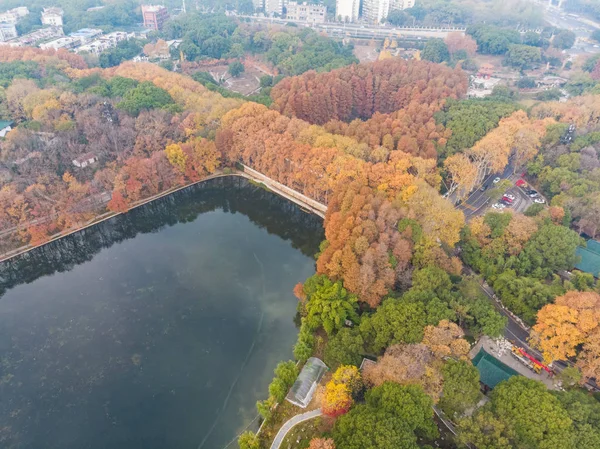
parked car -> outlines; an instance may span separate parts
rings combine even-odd
[[[505,192],[504,197],[508,198],[512,200],[515,200],[516,199],[514,195],[506,193]]]
[[[500,177],[496,177],[493,181],[494,185],[495,184],[499,183],[501,179]]]
[[[505,208],[506,206],[504,204],[500,203],[496,203],[492,205],[492,208],[497,210],[501,210]]]
[[[505,206],[506,207],[512,207],[513,205],[511,201],[507,201],[503,199],[502,199],[500,203],[501,204]]]
[[[534,202],[539,204],[543,204],[545,203],[545,199],[543,198],[536,198],[535,197]]]
[[[516,181],[515,185],[518,187],[526,187],[527,185],[527,183],[522,179],[520,179]]]
[[[486,190],[487,190],[488,186],[486,185],[482,185],[479,190],[482,192]]]
[[[513,198],[507,197],[506,195],[502,197],[502,201],[509,203],[511,203],[515,200]]]

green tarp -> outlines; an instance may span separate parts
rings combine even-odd
[[[580,259],[575,266],[578,270],[591,274],[596,277],[600,277],[600,242],[593,240],[587,240],[587,247],[578,247],[576,250],[576,254]]]
[[[485,351],[482,347],[472,361],[473,365],[477,368],[480,374],[480,381],[488,387],[493,389],[500,382],[508,379],[513,376],[518,374],[517,372]]]

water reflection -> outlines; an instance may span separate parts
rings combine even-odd
[[[314,255],[323,236],[321,219],[304,213],[292,204],[239,178],[222,178],[195,186],[1,264],[0,281],[4,294],[0,299],[0,448],[27,448],[196,449],[204,441],[203,449],[220,449],[255,416],[254,402],[263,397],[277,360],[289,357],[297,330],[292,322],[296,304],[291,291],[294,285],[314,272]]]

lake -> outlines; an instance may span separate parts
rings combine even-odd
[[[25,449],[222,449],[256,417],[255,402],[265,398],[277,361],[290,359],[296,337],[294,285],[315,273],[314,255],[323,236],[322,219],[306,213],[292,203],[238,177],[225,177],[198,184],[0,264],[0,447]]]

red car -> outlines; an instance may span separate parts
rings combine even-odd
[[[527,183],[522,179],[518,179],[520,180],[516,181],[515,185],[518,187],[523,187],[527,185]]]
[[[514,200],[506,196],[503,196],[502,199],[502,201],[509,203],[513,203]]]

